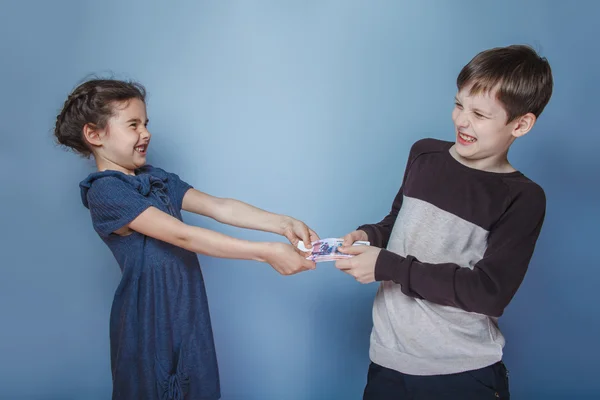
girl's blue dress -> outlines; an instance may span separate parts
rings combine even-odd
[[[112,233],[133,220],[147,208],[153,206],[180,220],[183,195],[192,187],[176,175],[151,166],[145,166],[135,171],[135,177],[116,171],[96,172],[80,183],[82,202],[90,211],[94,228],[113,253],[122,271],[122,278],[115,293],[110,318],[111,365],[113,381],[113,399],[134,400],[189,400],[220,399],[220,384],[211,323],[203,278],[196,254],[165,242],[134,232],[125,237]]]

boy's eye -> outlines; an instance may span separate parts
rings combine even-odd
[[[456,102],[455,101],[455,106],[458,108],[462,109],[462,105],[460,103]]]
[[[474,113],[477,118],[483,118],[485,117],[481,114],[476,112]]]
[[[132,123],[130,126],[134,128],[137,128],[137,124],[136,123]]]

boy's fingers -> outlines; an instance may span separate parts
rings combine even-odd
[[[351,246],[354,242],[355,241],[352,234],[350,233],[343,237],[343,246]]]
[[[355,246],[343,246],[338,249],[340,252],[351,255],[359,255],[363,253],[368,250],[371,246],[362,245],[359,245]]]
[[[350,269],[351,269],[351,260],[337,260],[335,264],[336,268],[346,272]]]

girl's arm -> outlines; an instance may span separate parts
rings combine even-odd
[[[253,260],[268,263],[282,275],[290,275],[302,271],[315,268],[315,264],[301,256],[292,246],[282,243],[262,243],[236,239],[220,233],[198,227],[188,225],[174,217],[154,207],[149,207],[128,224],[129,228],[137,232],[191,251],[197,253],[215,257],[223,258]]]
[[[238,227],[257,230],[274,233],[284,236],[293,244],[296,246],[299,240],[309,243],[319,239],[317,234],[302,222],[291,217],[272,213],[258,208],[238,200],[232,199],[218,198],[199,191],[194,189],[189,189],[183,197],[182,209],[186,211],[206,216],[222,223]]]

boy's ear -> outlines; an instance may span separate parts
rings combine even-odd
[[[84,125],[83,130],[83,135],[86,142],[92,146],[97,147],[102,146],[102,138],[103,136],[101,130],[97,128],[94,124],[89,123]]]
[[[533,127],[537,119],[533,113],[528,113],[518,118],[515,122],[515,126],[512,133],[515,138],[521,137],[528,133]]]

